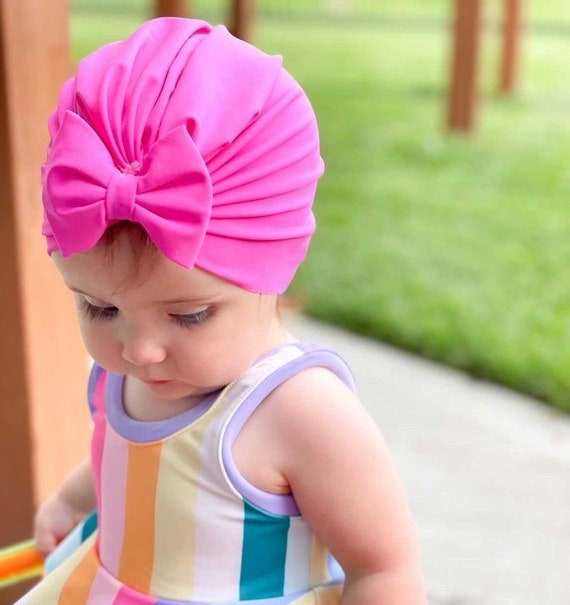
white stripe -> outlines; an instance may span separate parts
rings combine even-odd
[[[221,419],[218,418],[206,429],[200,452],[201,466],[199,476],[200,487],[196,503],[196,552],[201,554],[196,560],[194,589],[194,599],[202,601],[237,601],[239,596],[243,535],[243,508],[232,493],[228,493],[227,485],[219,467],[216,454],[217,436]],[[217,518],[225,520],[222,524],[214,522]],[[233,535],[228,535],[228,527],[232,527]],[[224,552],[220,552],[220,545],[224,545]],[[229,514],[235,517],[229,520]],[[239,519],[234,518],[239,515]]]
[[[310,585],[312,535],[308,530],[306,522],[300,517],[292,517],[290,521],[285,567],[285,580],[284,585],[285,593],[294,593],[304,589]]]

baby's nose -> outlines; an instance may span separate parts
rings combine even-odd
[[[166,350],[162,343],[157,339],[150,335],[140,334],[132,334],[123,340],[122,355],[123,359],[135,366],[141,366],[160,363],[164,361],[166,357]]]

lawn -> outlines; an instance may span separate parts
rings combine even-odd
[[[531,25],[526,38],[523,88],[514,100],[495,95],[498,43],[496,28],[490,27],[485,35],[482,80],[484,95],[477,135],[469,139],[446,136],[443,126],[445,88],[448,71],[447,0],[353,1],[353,12],[345,15],[317,9],[324,3],[312,0],[285,11],[278,0],[263,0],[264,14],[258,19],[254,41],[267,52],[283,54],[285,64],[310,93],[321,125],[323,154],[328,168],[315,203],[319,226],[310,255],[293,286],[311,314],[524,391],[570,412],[570,278],[567,271],[570,259],[570,167],[567,161],[570,138],[570,85],[566,76],[570,37],[570,6],[560,0],[544,0],[532,4]],[[75,0],[72,24],[74,51],[77,59],[104,41],[124,36],[145,18],[149,2],[130,0],[105,6],[104,0]],[[195,2],[199,16],[220,20],[225,2]],[[487,16],[491,23],[497,14],[498,2],[488,2]]]

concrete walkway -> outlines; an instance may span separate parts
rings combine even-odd
[[[296,336],[330,345],[339,350],[351,364],[356,377],[361,399],[381,428],[391,448],[405,486],[416,523],[427,582],[430,605],[570,605],[570,417],[562,415],[531,399],[384,345],[317,322],[302,316],[292,316],[288,323]]]

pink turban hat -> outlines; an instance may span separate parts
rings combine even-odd
[[[306,254],[315,223],[311,209],[317,182],[323,171],[315,116],[305,93],[282,67],[281,57],[271,57],[229,34],[223,26],[213,27],[203,21],[169,18],[148,21],[125,41],[103,46],[80,62],[76,76],[63,85],[57,108],[49,119],[50,144],[42,174],[45,235],[50,253],[58,249],[64,257],[92,248],[112,224],[124,220],[140,223],[160,251],[171,260],[187,268],[196,266],[255,293],[283,293]]]

